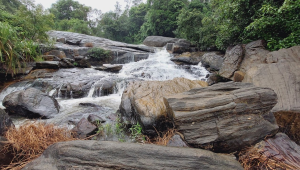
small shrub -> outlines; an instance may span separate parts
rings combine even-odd
[[[0,168],[3,169],[20,169],[32,160],[40,156],[47,147],[55,143],[63,141],[68,141],[75,140],[71,131],[65,128],[58,128],[51,124],[47,125],[42,123],[29,123],[17,128],[11,128],[6,132],[5,136],[8,140],[8,144],[5,147],[4,151],[0,152],[11,153],[15,156],[14,157],[10,165]]]
[[[83,45],[86,47],[93,47],[95,45],[93,43],[89,42],[88,42]]]
[[[110,57],[110,51],[106,50],[105,50],[101,48],[93,47],[95,48],[90,48],[92,49],[88,50],[88,55],[86,56],[91,57],[97,59],[105,59]]]
[[[161,135],[158,132],[158,136],[154,138],[150,139],[150,138],[147,139],[147,143],[149,143],[159,145],[167,146],[167,145],[169,141],[174,135],[176,132],[176,130],[174,129],[170,129]]]

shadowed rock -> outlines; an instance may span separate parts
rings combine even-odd
[[[58,103],[55,98],[50,97],[46,94],[37,89],[33,88],[28,88],[28,89],[15,92],[12,93],[6,96],[3,101],[3,104],[6,108],[9,114],[18,115],[30,118],[50,118],[59,113],[59,107]]]
[[[34,160],[23,168],[25,170],[34,170],[45,169],[49,170],[70,169],[129,169],[150,169],[157,170],[192,169],[213,170],[241,170],[243,169],[239,163],[231,156],[213,153],[209,151],[199,149],[185,148],[167,147],[155,145],[131,143],[121,143],[109,141],[86,141],[74,141],[57,143],[47,148],[40,157]]]

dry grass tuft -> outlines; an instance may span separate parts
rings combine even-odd
[[[240,153],[239,156],[239,162],[241,163],[245,170],[260,170],[262,169],[267,170],[286,169],[297,169],[297,167],[294,167],[285,163],[281,160],[277,159],[274,157],[268,154],[265,154],[258,149],[256,148],[251,148],[247,150]]]
[[[152,144],[167,146],[168,143],[171,138],[175,135],[176,131],[175,129],[169,129],[169,130],[162,134],[163,135],[158,135],[157,137],[150,139],[151,138],[147,138],[147,143]]]
[[[28,123],[18,128],[11,128],[7,131],[5,136],[9,142],[5,147],[4,152],[9,153],[13,153],[14,157],[10,164],[4,167],[1,167],[1,169],[20,169],[32,160],[40,156],[47,147],[55,143],[63,141],[67,141],[76,140],[73,136],[72,132],[65,128],[57,128],[52,124],[48,125],[41,123]]]
[[[93,47],[94,45],[94,44],[90,42],[87,42],[83,45],[86,47]]]

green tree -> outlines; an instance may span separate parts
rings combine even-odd
[[[264,2],[262,6],[258,11],[257,16],[254,21],[245,28],[245,37],[251,40],[260,39],[265,39],[268,43],[268,48],[272,50],[277,50],[281,48],[286,48],[300,44],[300,0],[286,0],[283,2],[277,1],[273,1]]]
[[[180,10],[189,2],[186,0],[168,0],[164,1],[158,0],[148,0],[147,4],[149,9],[145,17],[145,22],[141,28],[142,36],[153,35],[157,35],[171,37],[175,37],[174,31],[177,29],[176,17],[177,18],[180,12]]]

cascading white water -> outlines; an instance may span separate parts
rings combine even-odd
[[[172,56],[163,48],[155,53],[150,55],[148,59],[124,64],[120,73],[109,73],[101,71],[97,71],[92,68],[81,69],[81,70],[75,73],[78,78],[78,81],[86,77],[96,77],[94,80],[87,96],[79,99],[69,98],[62,98],[61,90],[64,85],[70,83],[63,79],[59,79],[60,76],[56,74],[53,78],[48,79],[44,79],[44,81],[53,81],[59,84],[48,92],[50,96],[54,95],[58,101],[60,106],[60,113],[53,118],[44,121],[63,126],[69,126],[71,121],[78,122],[83,117],[87,117],[90,113],[96,114],[104,119],[111,118],[111,120],[115,119],[113,115],[119,108],[123,91],[126,87],[128,81],[147,80],[152,80],[159,81],[170,80],[177,77],[182,77],[193,80],[201,80],[209,73],[200,65],[190,66],[189,70],[184,69],[179,67],[170,60]],[[100,94],[93,97],[95,86],[103,79],[111,80],[115,82],[114,92],[115,93],[107,96],[101,96],[101,87],[98,93]],[[31,83],[14,87],[10,87],[4,90],[0,95],[1,104],[4,97],[11,92],[23,89],[32,85]],[[92,108],[85,108],[79,105],[82,103],[91,103],[97,106]],[[69,90],[70,96],[74,96],[74,92],[70,91]],[[72,74],[72,68],[70,72],[65,74]],[[13,123],[18,124],[18,121]],[[66,95],[67,91],[65,91]]]

